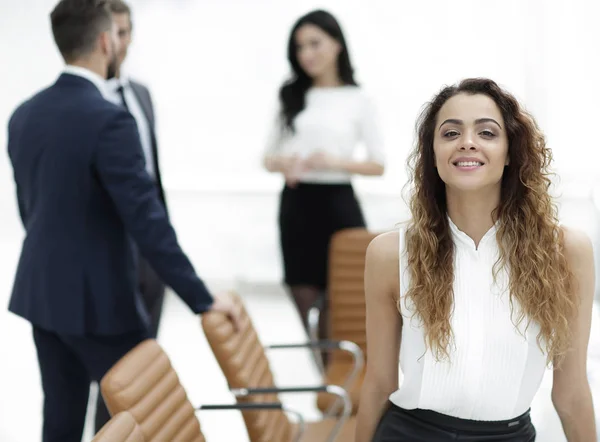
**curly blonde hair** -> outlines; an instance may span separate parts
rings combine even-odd
[[[409,159],[412,189],[409,205],[412,217],[406,233],[407,260],[411,284],[405,297],[412,302],[425,327],[427,344],[437,359],[450,357],[449,348],[453,341],[450,317],[453,306],[453,274],[454,248],[447,214],[445,186],[435,167],[433,144],[437,116],[444,103],[457,94],[483,94],[493,99],[503,115],[508,138],[510,165],[506,167],[501,182],[501,202],[492,215],[498,223],[496,236],[499,247],[499,258],[492,271],[495,279],[501,269],[509,270],[509,292],[511,308],[514,313],[515,299],[519,306],[515,327],[527,319],[527,326],[533,321],[541,327],[536,341],[550,361],[558,362],[567,350],[570,337],[570,321],[577,309],[573,297],[573,277],[565,257],[563,234],[558,222],[557,209],[549,193],[550,181],[548,169],[552,159],[551,150],[546,147],[545,139],[533,118],[521,107],[516,99],[489,79],[467,79],[454,86],[444,87],[424,109],[417,123],[418,142]]]

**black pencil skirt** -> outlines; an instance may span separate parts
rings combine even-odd
[[[327,286],[327,278],[329,243],[332,235],[341,229],[356,227],[366,227],[363,214],[351,184],[324,184],[300,183],[294,188],[285,186],[281,194],[279,214],[280,241],[283,258],[285,283],[289,286],[300,285],[310,285],[325,290]]]
[[[405,410],[390,403],[381,419],[372,442],[484,442],[488,441],[501,442],[535,442],[536,433],[528,412],[511,420],[490,422],[459,419],[427,410]]]

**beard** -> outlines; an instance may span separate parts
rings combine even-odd
[[[115,77],[118,69],[118,60],[116,55],[113,51],[113,55],[107,67],[107,80],[109,80]]]
[[[119,67],[119,59],[117,53],[117,44],[113,41],[111,45],[111,51],[112,55],[108,64],[107,69],[107,80],[114,78],[117,74]]]

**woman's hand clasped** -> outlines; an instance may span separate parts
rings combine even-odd
[[[290,187],[295,187],[303,174],[309,170],[306,165],[304,160],[298,155],[293,155],[293,156],[286,158],[283,167],[283,173],[286,183]]]
[[[321,151],[311,154],[305,161],[306,167],[310,169],[321,170],[337,170],[340,165],[339,159],[336,157]]]
[[[306,158],[302,158],[298,155],[294,155],[286,158],[283,165],[283,172],[286,182],[289,187],[295,187],[299,181],[303,174],[311,170],[337,170],[341,166],[338,158],[323,152],[315,152]]]

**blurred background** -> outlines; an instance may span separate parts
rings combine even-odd
[[[507,88],[534,114],[554,152],[555,185],[562,221],[585,230],[592,237],[596,253],[600,250],[598,167],[600,141],[597,135],[600,67],[597,59],[600,46],[600,2],[593,0],[546,1],[540,0],[422,0],[418,1],[358,0],[128,0],[133,10],[134,33],[125,71],[150,87],[156,109],[162,173],[172,220],[182,244],[200,274],[213,288],[236,288],[246,300],[263,340],[269,343],[303,340],[303,331],[292,305],[280,285],[282,274],[276,217],[281,178],[262,169],[262,154],[275,112],[277,89],[290,73],[285,50],[291,26],[298,17],[315,8],[325,8],[341,20],[358,80],[376,103],[385,141],[386,171],[382,179],[356,178],[354,183],[371,231],[390,229],[408,214],[401,190],[407,179],[406,159],[414,140],[414,123],[421,108],[441,87],[467,77],[488,76]],[[0,156],[0,313],[0,442],[28,442],[40,439],[42,399],[38,368],[29,324],[6,311],[23,232],[18,215],[10,165],[6,153]],[[0,146],[6,146],[6,123],[12,110],[26,97],[53,82],[64,65],[51,37],[49,14],[56,0],[23,0],[0,4],[0,82],[2,90],[0,102]],[[169,354],[193,403],[228,401],[225,382],[204,339],[196,319],[175,296],[168,296],[159,339]],[[242,420],[236,411],[200,416],[209,440],[246,441]],[[298,379],[297,364],[311,367],[300,374],[305,382],[318,382],[308,353],[273,356],[273,368],[282,385]],[[563,441],[558,422],[548,398],[547,381],[533,412],[541,441]],[[315,414],[314,397],[284,398],[308,415]],[[599,352],[600,333],[595,322],[590,347],[590,380],[594,380],[594,352]]]

